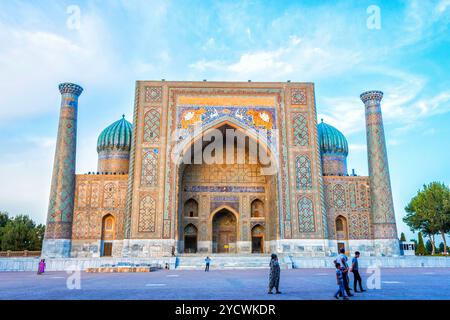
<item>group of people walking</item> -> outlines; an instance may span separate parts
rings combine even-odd
[[[354,276],[354,284],[353,288],[355,292],[365,292],[362,286],[362,281],[361,277],[359,273],[359,265],[358,260],[361,252],[356,251],[350,267],[348,263],[348,258],[345,253],[345,249],[341,247],[338,257],[334,262],[336,267],[336,278],[338,289],[334,296],[337,300],[341,296],[344,300],[348,300],[350,297],[355,296],[351,293],[350,284],[349,286],[350,281],[349,272],[352,272]],[[360,290],[358,291],[358,284]]]
[[[359,273],[359,264],[358,260],[360,256],[360,252],[356,251],[351,263],[350,267],[348,263],[348,258],[345,253],[345,249],[341,247],[338,257],[334,262],[336,269],[336,278],[338,289],[334,296],[337,300],[341,297],[346,300],[355,295],[351,294],[349,272],[353,273],[354,281],[354,287],[353,285],[354,292],[365,292],[362,285],[362,279]],[[273,294],[273,289],[275,289],[275,294],[282,294],[279,289],[280,277],[280,265],[276,254],[272,254],[269,266],[270,266],[269,281],[269,287],[268,294]],[[209,272],[210,268],[211,259],[207,256],[205,262],[205,272]]]

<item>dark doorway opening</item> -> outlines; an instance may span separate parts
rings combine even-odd
[[[197,251],[197,237],[195,236],[186,235],[185,238],[185,253],[196,253]]]
[[[215,214],[213,221],[213,253],[234,253],[236,249],[235,247],[236,243],[237,235],[236,219],[234,215],[227,209],[223,209]]]
[[[252,237],[252,253],[263,253],[262,240],[264,238],[260,237]]]
[[[104,242],[103,245],[103,256],[106,257],[111,257],[112,255],[112,243],[110,242]]]
[[[197,245],[198,231],[196,227],[192,224],[190,224],[184,228],[184,252],[187,253],[196,253],[197,251]]]
[[[265,228],[261,225],[257,224],[252,230],[252,253],[264,253],[264,240]]]

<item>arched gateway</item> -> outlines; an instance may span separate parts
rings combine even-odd
[[[278,232],[277,223],[278,211],[276,198],[278,181],[277,170],[271,171],[271,164],[274,158],[263,143],[256,138],[251,132],[229,121],[224,121],[204,130],[185,147],[182,156],[178,169],[178,182],[180,191],[178,195],[178,234],[179,252],[190,253],[191,244],[186,242],[186,226],[193,225],[198,228],[197,241],[197,253],[259,253],[264,251],[265,241],[276,240]],[[255,239],[252,226],[257,224],[270,226]],[[252,242],[259,240],[257,250]]]
[[[237,229],[237,220],[234,214],[230,210],[226,209],[222,209],[213,215],[212,224],[212,249],[213,253],[236,253]]]

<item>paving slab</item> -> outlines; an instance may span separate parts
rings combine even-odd
[[[314,269],[300,269],[282,270],[280,288],[284,294],[278,295],[267,295],[268,270],[261,269],[243,270],[212,270],[208,273],[196,270],[163,270],[147,273],[79,273],[79,280],[80,289],[76,289],[78,276],[64,272],[50,272],[40,276],[30,272],[0,272],[0,299],[5,300],[100,300],[104,299],[123,300],[237,300],[331,300],[336,289],[334,269]],[[418,268],[398,269],[388,268],[379,270],[379,288],[355,295],[354,300],[417,300],[427,299],[450,300],[450,268]],[[374,275],[373,270],[362,269],[361,273],[364,285],[369,277]],[[378,281],[370,281],[376,285]]]

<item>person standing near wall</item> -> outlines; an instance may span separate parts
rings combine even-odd
[[[41,275],[45,272],[46,262],[45,264],[45,259],[41,259],[39,263],[38,270],[37,274],[40,275]]]
[[[208,257],[210,256],[206,257],[205,262],[205,266],[206,264],[205,268],[205,272],[209,272],[211,259]]]
[[[279,290],[280,272],[280,266],[278,260],[278,258],[276,254],[272,254],[271,257],[270,266],[269,285],[269,289],[268,294],[272,294],[273,287],[274,288],[276,289],[276,294],[282,294]]]

